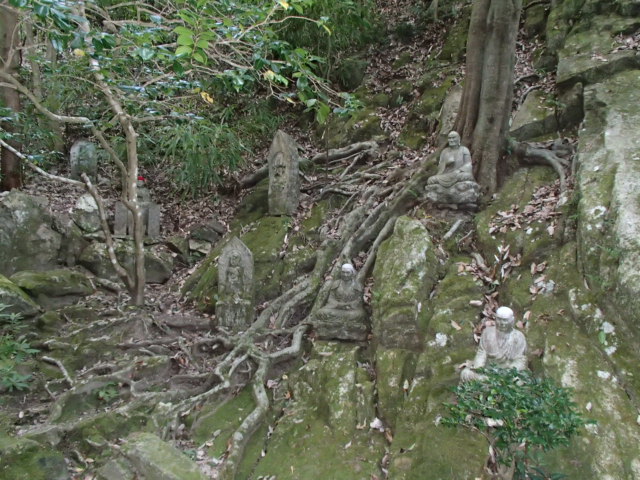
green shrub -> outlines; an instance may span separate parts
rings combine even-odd
[[[544,479],[549,478],[536,463],[535,453],[567,445],[571,437],[579,433],[580,429],[586,422],[577,410],[568,389],[556,386],[552,380],[535,378],[530,372],[511,369],[490,368],[479,370],[487,376],[487,380],[478,380],[460,384],[455,390],[457,403],[445,404],[450,416],[443,418],[442,423],[447,426],[461,426],[480,433],[486,438],[495,457],[495,467],[515,465],[515,478],[528,479]],[[550,478],[562,478],[556,474]]]
[[[313,19],[326,19],[327,25],[331,32],[330,36],[315,24],[301,19],[295,19],[287,23],[280,34],[283,39],[292,45],[309,50],[314,54],[327,57],[329,61],[333,63],[333,56],[338,55],[343,52],[351,52],[369,44],[379,37],[379,23],[375,15],[376,9],[374,0],[315,0],[311,6],[304,9],[304,15]]]
[[[27,389],[31,375],[19,373],[17,369],[19,365],[25,362],[29,357],[38,352],[38,350],[31,348],[28,342],[25,340],[24,335],[18,335],[21,328],[19,315],[3,313],[7,306],[0,303],[0,384],[10,391]]]
[[[165,126],[153,132],[153,141],[148,137],[147,151],[143,159],[144,163],[160,163],[171,177],[177,191],[189,196],[196,197],[209,193],[212,187],[221,183],[226,174],[232,172],[242,165],[245,156],[254,150],[260,143],[271,139],[282,120],[269,106],[267,101],[250,104],[243,109],[239,106],[226,108],[218,114],[209,118],[201,118]]]

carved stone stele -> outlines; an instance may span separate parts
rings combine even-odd
[[[234,236],[223,249],[218,262],[218,300],[216,304],[217,325],[236,331],[247,328],[252,323],[254,315],[254,267],[252,253],[244,243]]]
[[[299,202],[299,158],[296,145],[292,138],[283,131],[279,130],[276,133],[270,148],[268,159],[269,171],[269,188],[268,193],[269,215],[293,215],[297,209]]]

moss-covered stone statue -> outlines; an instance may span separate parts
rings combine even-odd
[[[330,339],[360,341],[366,340],[368,332],[367,315],[364,308],[363,295],[364,288],[361,283],[357,280],[355,268],[350,263],[342,265],[339,278],[334,280],[330,287],[327,304],[318,310],[314,316],[314,324],[319,339]]]
[[[220,257],[218,267],[218,300],[216,304],[216,312],[217,324],[235,331],[247,328],[253,322],[254,312],[253,257],[251,252],[238,237],[233,237],[224,248]]]
[[[455,208],[476,209],[480,191],[473,175],[471,156],[467,147],[461,145],[460,135],[453,131],[448,134],[448,146],[441,152],[437,174],[429,178],[425,187],[427,199],[433,203]]]
[[[515,367],[518,371],[527,369],[527,343],[523,333],[514,329],[515,318],[513,310],[503,306],[496,311],[496,325],[486,327],[482,334],[476,355],[471,365],[467,365],[461,372],[461,382],[487,378],[483,374],[476,373],[475,369],[491,366],[510,369]]]

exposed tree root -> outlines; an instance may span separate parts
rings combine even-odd
[[[187,321],[163,315],[125,315],[114,321],[99,320],[75,329],[69,333],[87,338],[91,331],[89,342],[113,341],[113,332],[118,332],[119,341],[113,343],[128,356],[118,362],[100,364],[77,374],[74,382],[68,373],[64,375],[70,388],[55,398],[45,429],[48,435],[63,439],[68,433],[88,425],[104,414],[104,409],[88,413],[73,421],[61,422],[64,413],[78,396],[91,395],[109,385],[117,384],[122,402],[116,401],[110,410],[112,414],[126,417],[142,410],[146,412],[152,407],[150,421],[163,438],[179,438],[185,432],[184,417],[198,411],[205,404],[228,398],[243,387],[251,386],[256,406],[230,437],[228,448],[219,465],[219,479],[233,479],[247,444],[264,419],[271,405],[265,384],[278,366],[302,357],[305,336],[313,327],[313,314],[326,303],[330,284],[327,280],[337,274],[342,263],[360,260],[359,278],[362,282],[371,273],[380,244],[393,232],[395,220],[414,204],[426,181],[426,175],[420,167],[412,179],[386,186],[368,186],[369,176],[387,164],[383,162],[359,171],[351,171],[355,165],[351,156],[375,150],[376,142],[364,142],[314,157],[313,161],[342,159],[342,163],[352,160],[340,174],[334,173],[336,189],[356,187],[336,217],[330,233],[318,249],[314,269],[278,297],[270,301],[245,332],[229,333],[219,328],[215,335],[198,333],[208,326],[207,320]],[[133,354],[151,355],[156,359],[150,365],[150,373],[137,367],[149,361],[149,357],[129,357]],[[51,348],[75,348],[70,344],[66,346],[50,344]],[[63,370],[63,365],[50,357],[46,358]],[[192,429],[202,421],[196,415]],[[42,432],[42,426],[32,433]]]
[[[352,144],[343,148],[333,149],[320,153],[309,159],[302,159],[300,162],[300,167],[303,168],[314,163],[329,162],[350,157],[355,154],[368,155],[374,155],[378,147],[377,142],[372,141],[362,142]],[[265,165],[254,172],[240,179],[238,183],[239,188],[244,189],[254,186],[260,181],[268,176],[268,166]]]
[[[563,193],[566,189],[566,180],[565,169],[571,165],[571,161],[566,157],[572,155],[573,151],[570,145],[565,144],[561,141],[557,141],[553,142],[549,145],[539,144],[533,144],[525,142],[517,142],[511,141],[510,146],[513,151],[520,162],[529,165],[543,165],[552,167],[557,174],[560,180],[560,188]]]

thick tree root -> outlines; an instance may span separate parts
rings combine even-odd
[[[561,141],[557,141],[553,142],[549,145],[537,144],[533,144],[525,142],[518,142],[510,141],[510,147],[520,162],[526,165],[542,165],[552,167],[557,174],[560,180],[560,186],[561,192],[566,191],[566,179],[565,170],[572,164],[569,158],[564,158],[573,155],[573,150],[570,145],[566,145]]]

